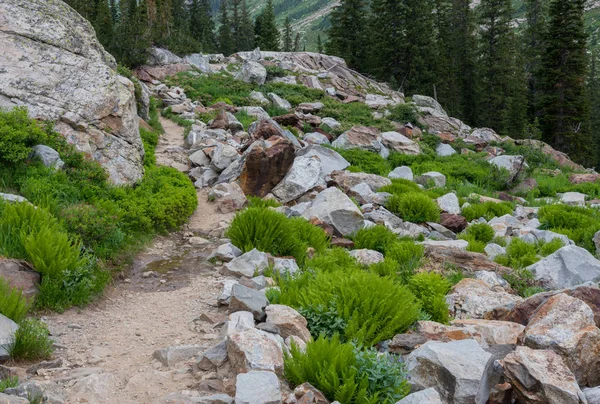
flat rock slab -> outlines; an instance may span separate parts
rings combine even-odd
[[[238,375],[236,381],[236,387],[235,404],[281,404],[282,398],[279,380],[275,373],[266,371],[250,371],[250,372]]]

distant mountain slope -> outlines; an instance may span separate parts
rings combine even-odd
[[[324,41],[326,37],[325,32],[330,25],[329,18],[331,12],[340,2],[340,0],[273,0],[275,11],[279,21],[283,24],[284,19],[289,16],[292,21],[294,29],[301,33],[308,50],[315,51],[316,47],[317,36],[320,35]],[[587,6],[587,16],[588,32],[594,36],[598,36],[600,25],[600,0],[589,0]],[[266,0],[246,0],[253,16],[257,15],[262,10],[266,3]],[[524,0],[514,0],[515,18],[523,18],[524,14]],[[219,0],[212,0],[214,8],[218,10]],[[481,0],[473,0],[474,5],[479,4]]]

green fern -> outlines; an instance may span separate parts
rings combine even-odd
[[[414,275],[409,282],[410,289],[422,304],[422,309],[431,316],[432,320],[446,325],[449,321],[449,311],[445,300],[445,296],[450,290],[451,286],[449,282],[440,275],[432,272],[425,272]]]
[[[9,284],[4,279],[0,277],[0,314],[1,314],[17,323],[21,321],[25,318],[30,307],[30,305],[20,290],[11,288]]]

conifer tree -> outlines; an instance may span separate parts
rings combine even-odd
[[[518,109],[516,105],[523,96],[518,93],[524,89],[519,82],[523,77],[519,70],[517,63],[515,44],[515,37],[511,26],[512,14],[511,0],[483,0],[478,8],[480,29],[479,38],[479,67],[480,89],[479,98],[481,103],[476,124],[492,128],[501,134],[519,137],[522,133],[510,133],[509,127],[524,127],[524,122],[511,122],[521,117],[510,114]],[[525,109],[526,105],[521,106]]]
[[[256,32],[257,44],[262,50],[269,51],[279,51],[280,47],[280,35],[278,27],[277,28],[276,18],[273,5],[272,0],[268,0],[265,9],[257,19],[258,30]]]
[[[534,120],[539,115],[538,111],[540,99],[540,79],[542,56],[545,51],[545,34],[547,22],[547,0],[526,0],[525,4],[526,8],[526,20],[527,24],[523,34],[523,42],[525,54],[525,65],[527,77],[528,91],[528,113],[530,120]]]
[[[219,29],[218,36],[219,51],[224,54],[228,56],[234,52],[234,47],[231,24],[228,11],[227,0],[221,0],[220,9],[220,25]]]
[[[317,49],[318,53],[323,53],[323,46],[322,41],[320,33],[317,37]]]
[[[329,40],[326,47],[327,53],[339,56],[345,59],[348,64],[354,68],[360,70],[364,70],[367,65],[367,50],[368,46],[367,33],[368,29],[367,22],[367,4],[365,0],[342,0],[340,5],[334,9],[331,15],[331,27],[328,32]]]
[[[299,52],[301,48],[301,37],[299,33],[298,34],[297,32],[294,40],[293,51],[295,52]],[[304,46],[304,51],[306,51],[305,47]]]
[[[585,89],[585,81],[587,74],[586,35],[584,25],[584,0],[551,0],[549,8],[549,23],[546,38],[546,50],[542,59],[541,83],[543,92],[541,100],[540,119],[544,140],[556,148],[567,153],[577,162],[589,165],[595,164],[595,156],[590,145],[592,140],[588,131],[589,107]]]
[[[247,5],[246,0],[242,0],[241,7],[241,22],[240,33],[241,31],[240,47],[237,51],[247,51],[251,50],[254,46],[254,28],[249,11]]]
[[[115,52],[113,48],[115,40],[114,22],[109,3],[109,0],[99,0],[96,6],[95,19],[93,22],[97,37],[100,43],[104,45],[105,49],[111,53]]]
[[[293,50],[294,46],[293,37],[292,39],[293,34],[291,24],[289,17],[286,17],[284,25],[283,36],[283,51],[286,52],[290,52]]]
[[[189,7],[190,29],[190,34],[196,41],[200,43],[202,52],[214,52],[216,47],[216,42],[214,30],[215,29],[213,20],[211,14],[211,10],[209,0],[192,0]]]
[[[137,66],[146,63],[148,56],[147,51],[151,44],[148,18],[148,6],[145,0],[123,0],[120,2],[121,10],[120,14],[121,20],[116,35],[115,48],[116,58],[123,64],[130,67]]]
[[[231,0],[231,13],[230,20],[233,44],[233,50],[238,52],[241,48],[242,34],[241,4],[241,0]]]
[[[600,156],[600,78],[599,59],[598,50],[593,50],[590,60],[590,69],[588,83],[588,90],[587,88],[590,108],[590,117],[589,128],[594,146],[596,156]],[[600,162],[596,160],[595,164],[597,169]]]

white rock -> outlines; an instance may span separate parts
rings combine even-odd
[[[443,157],[450,156],[457,153],[452,146],[440,142],[436,148],[436,152],[438,156]]]
[[[314,200],[310,208],[303,212],[302,216],[309,220],[313,218],[316,218],[330,225],[343,236],[351,235],[357,232],[364,224],[363,215],[350,198],[337,188],[331,187],[319,193]]]
[[[402,167],[397,167],[387,175],[391,179],[405,179],[413,182],[414,176],[411,168],[406,166],[400,166]]]
[[[494,260],[497,256],[501,255],[506,254],[506,248],[494,243],[487,244],[484,250],[485,252],[491,260]]]
[[[13,321],[0,313],[0,360],[8,358],[8,350],[11,344],[13,344],[14,340],[15,333],[18,329],[18,325]]]
[[[451,248],[465,251],[469,243],[465,240],[440,240],[442,241],[434,240],[426,240],[420,243],[423,244],[421,245],[436,247]]]
[[[421,150],[419,144],[399,133],[394,131],[389,132],[385,132],[381,134],[382,141],[385,146],[399,153],[410,155],[417,155],[421,153]]]
[[[361,265],[370,265],[378,263],[384,261],[384,255],[377,251],[366,249],[357,249],[349,252],[349,255],[355,258],[357,262]]]
[[[516,156],[503,155],[492,158],[489,163],[499,168],[503,168],[510,172],[512,179],[518,175],[523,172],[529,167],[525,161],[523,156]]]
[[[322,118],[322,124],[326,125],[327,126],[333,130],[335,130],[341,127],[341,125],[338,121],[333,118],[329,117],[324,117],[326,118]]]
[[[439,393],[433,388],[430,388],[423,390],[410,394],[401,400],[395,404],[444,404],[441,400]]]
[[[275,107],[282,109],[289,110],[292,108],[291,103],[286,100],[278,96],[278,95],[274,93],[270,93],[269,92],[268,97],[271,101]]]
[[[276,374],[272,372],[262,371],[249,371],[251,372],[239,374],[236,380],[236,387],[235,404],[282,404],[282,398],[279,380]]]
[[[446,176],[438,172],[427,172],[416,178],[415,181],[419,184],[426,186],[428,183],[432,182],[435,187],[444,187],[446,184]]]
[[[586,195],[578,192],[568,192],[563,194],[562,194],[560,198],[561,202],[567,205],[576,206],[585,206]]]
[[[242,255],[242,251],[238,248],[229,242],[221,245],[212,252],[207,258],[207,260],[212,260],[214,259],[225,262],[228,262],[241,255]]]
[[[262,85],[266,82],[267,73],[266,69],[260,63],[250,60],[246,60],[243,64],[241,70],[235,75],[235,79],[254,84]]]
[[[412,101],[422,113],[423,112],[428,113],[435,116],[446,117],[448,116],[446,112],[443,108],[434,98],[426,96],[418,95],[413,95]]]
[[[250,94],[250,99],[254,100],[263,105],[269,105],[270,103],[270,101],[266,98],[262,92],[254,91],[253,90]]]
[[[436,199],[438,205],[442,211],[451,214],[460,214],[461,212],[460,204],[457,196],[453,193],[449,193]]]
[[[303,156],[306,157],[310,157],[314,156],[318,157],[321,162],[322,168],[322,174],[324,177],[330,175],[334,171],[343,170],[350,166],[349,162],[343,158],[340,154],[333,150],[319,145],[312,145],[297,151],[297,157]]]
[[[305,134],[303,140],[308,143],[311,144],[318,144],[316,145],[322,144],[329,145],[330,143],[329,139],[324,135],[320,133],[316,132],[313,132]]]
[[[274,258],[273,269],[275,271],[281,275],[288,275],[292,276],[299,272],[299,268],[294,258]]]
[[[254,277],[256,273],[261,274],[268,268],[269,264],[268,257],[266,253],[258,251],[256,248],[240,256],[235,258],[229,263],[225,264],[224,268],[229,274],[240,277],[243,276],[250,278]]]
[[[536,280],[540,281],[547,287],[553,289],[561,289],[576,286],[589,281],[596,282],[600,282],[600,261],[586,250],[573,244],[562,248],[538,262],[526,268],[533,273]]]
[[[283,180],[271,191],[281,202],[286,203],[296,199],[315,187],[320,184],[326,186],[323,180],[322,167],[321,161],[316,157],[297,157]]]

